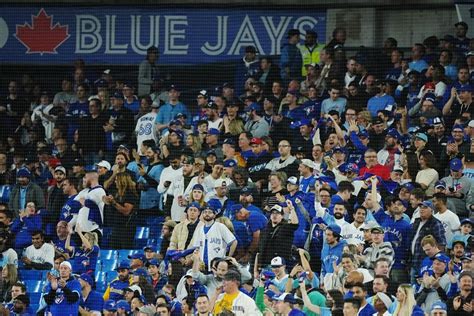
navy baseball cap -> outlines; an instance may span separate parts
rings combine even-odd
[[[148,276],[148,271],[143,268],[138,268],[140,269],[136,269],[133,273],[134,276],[146,276],[144,277]]]
[[[121,261],[115,270],[119,270],[124,269],[130,270],[130,265],[128,260],[125,260]]]
[[[369,136],[369,135],[367,131],[368,130],[361,130],[363,131],[359,131],[358,135],[359,137],[368,138]]]
[[[124,98],[124,97],[122,93],[117,91],[118,92],[116,92],[110,97],[123,100]]]
[[[347,152],[346,148],[345,148],[341,146],[337,146],[333,148],[333,153],[339,152],[342,153],[347,154]]]
[[[187,118],[186,114],[182,113],[179,113],[175,115],[174,119],[176,120],[180,118],[185,118],[185,119]]]
[[[211,128],[208,130],[208,134],[211,135],[219,135],[220,133],[221,132],[217,129],[215,128]]]
[[[473,89],[472,85],[468,84],[464,85],[462,85],[456,90],[459,92],[472,92],[473,90]]]
[[[156,252],[157,251],[157,247],[153,245],[148,245],[144,247],[143,246],[143,251],[145,251],[145,252],[149,250],[153,252]]]
[[[129,255],[128,258],[132,260],[135,259],[141,260],[141,261],[145,262],[146,260],[146,259],[143,253],[134,253],[136,254]]]
[[[332,224],[326,227],[328,228],[326,229],[330,230],[336,235],[340,236],[341,232],[341,230],[340,226],[339,226],[335,224]]]
[[[252,188],[247,186],[243,188],[242,189],[240,194],[243,195],[253,195],[255,192],[256,191]]]
[[[474,226],[474,225],[473,221],[469,218],[467,218],[463,219],[460,223],[460,225],[469,224],[472,226]]]
[[[224,161],[224,167],[235,167],[237,164],[238,163],[234,160],[232,159],[228,159]]]
[[[94,283],[93,279],[89,274],[85,273],[81,274],[79,278],[86,282],[87,283],[92,287]]]
[[[149,267],[151,265],[158,266],[160,265],[160,261],[158,259],[154,258],[147,262],[146,266]]]
[[[429,102],[435,103],[436,99],[436,95],[434,93],[430,92],[428,93],[426,93],[425,97],[424,95],[424,100],[427,101],[431,101]]]
[[[436,182],[434,187],[437,188],[441,188],[446,189],[446,187],[447,187],[445,182],[441,180],[440,180]]]
[[[172,84],[168,87],[168,91],[174,90],[179,91],[180,91],[177,85],[176,84]]]
[[[196,184],[192,187],[192,190],[198,190],[203,192],[205,191],[203,185],[202,185],[198,183]]]
[[[257,103],[255,102],[246,107],[244,109],[245,112],[249,112],[254,110],[258,112],[261,111],[261,106]]]
[[[110,300],[110,299],[106,301],[105,301],[103,306],[103,310],[115,312],[114,311],[118,310],[117,309],[116,302],[114,300]]]
[[[118,309],[123,309],[127,312],[131,312],[131,307],[129,303],[125,300],[119,300],[118,302],[117,300],[116,307]]]
[[[451,160],[449,164],[450,168],[450,170],[457,172],[461,170],[462,170],[463,166],[461,159],[457,158],[455,158]]]
[[[235,140],[231,138],[226,138],[223,143],[223,144],[234,145],[236,144]]]
[[[456,124],[452,127],[452,131],[459,130],[462,132],[464,132],[464,126],[460,124]]]
[[[193,202],[191,203],[186,207],[185,212],[187,212],[187,210],[193,207],[199,209],[197,210],[201,211],[201,205],[197,202]]]
[[[433,210],[434,210],[434,206],[432,202],[427,200],[425,202],[424,200],[421,204],[420,202],[420,207],[422,206],[427,207]]]
[[[433,260],[437,260],[442,262],[446,264],[447,265],[449,264],[450,260],[449,256],[447,256],[447,255],[443,253],[440,253],[436,254],[433,258]]]
[[[387,136],[389,136],[394,138],[398,140],[401,136],[397,130],[393,128],[389,129],[386,135]]]

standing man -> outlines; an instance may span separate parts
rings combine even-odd
[[[25,209],[27,202],[33,202],[39,210],[45,207],[45,200],[44,196],[43,191],[40,186],[31,181],[32,173],[26,168],[21,168],[17,173],[17,184],[12,188],[8,205],[8,209],[13,212],[15,217],[17,216],[19,211]]]
[[[51,274],[48,274],[48,283],[45,290],[47,294],[43,297],[48,306],[49,312],[52,316],[58,316],[62,315],[73,316],[78,315],[79,311],[79,305],[81,297],[81,283],[72,276],[72,269],[71,264],[67,261],[65,261],[60,264],[59,271],[60,278],[57,278]]]
[[[301,54],[302,60],[302,74],[301,72],[302,77],[307,77],[307,70],[306,65],[315,64],[320,64],[320,51],[324,48],[324,44],[316,42],[318,36],[316,32],[312,30],[307,30],[305,36],[305,41],[304,45],[298,45]]]
[[[193,246],[202,249],[201,255],[201,259],[209,270],[211,268],[210,264],[214,258],[219,257],[221,258],[226,256],[227,248],[229,248],[228,256],[232,257],[237,247],[237,240],[230,230],[222,223],[215,222],[215,219],[217,211],[209,206],[205,206],[202,212],[202,219],[205,225],[197,228],[194,235],[194,242]]]
[[[42,218],[45,218],[45,224],[49,223],[53,224],[57,223],[60,217],[60,212],[62,207],[67,199],[67,195],[63,191],[63,182],[66,178],[66,168],[60,165],[55,168],[53,177],[56,181],[55,185],[48,188],[47,208],[47,212],[48,216]]]
[[[179,101],[180,93],[179,88],[175,85],[171,85],[168,90],[169,101],[161,107],[156,118],[156,126],[157,130],[163,134],[169,127],[170,122],[173,121],[175,116],[180,113],[184,114],[188,118],[192,117],[191,116],[187,108],[183,103]]]
[[[155,125],[158,109],[159,104],[155,103],[152,103],[150,112],[140,117],[137,122],[135,129],[136,139],[138,154],[142,156],[146,154],[142,151],[142,143],[146,140],[153,140],[157,145],[159,141],[157,130]]]
[[[102,297],[99,293],[92,289],[94,281],[90,275],[86,273],[82,273],[79,279],[79,282],[81,286],[81,298],[79,306],[79,312],[81,316],[101,316],[101,311],[104,301]]]
[[[289,83],[293,79],[300,80],[301,76],[302,62],[301,53],[297,46],[300,40],[300,31],[296,29],[290,29],[288,32],[288,43],[284,45],[281,50],[280,65],[281,73],[281,77],[285,84]]]
[[[122,93],[116,92],[111,99],[112,107],[107,114],[109,118],[103,127],[103,128],[106,133],[107,140],[106,141],[107,151],[110,153],[115,152],[119,145],[123,144],[128,142],[129,138],[132,134],[134,123],[133,113],[128,109],[124,105],[124,98]]]

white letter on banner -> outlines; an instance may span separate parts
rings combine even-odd
[[[200,49],[207,55],[211,56],[215,56],[219,55],[225,51],[227,44],[227,28],[228,16],[217,16],[217,22],[218,26],[217,31],[217,41],[216,45],[212,46],[208,41]]]
[[[165,43],[164,54],[177,55],[187,55],[188,51],[189,44],[179,45],[174,42],[177,40],[186,40],[185,29],[176,29],[176,25],[188,25],[187,16],[165,16]]]
[[[116,15],[106,15],[106,46],[105,53],[108,54],[126,54],[127,50],[128,44],[117,44],[115,43],[116,27]]]
[[[97,52],[101,48],[102,44],[102,37],[100,34],[101,24],[98,18],[92,15],[76,15],[76,48],[75,53],[80,53],[89,54]]]
[[[263,22],[271,41],[271,50],[270,55],[279,55],[281,47],[281,41],[286,32],[286,30],[292,18],[293,17],[280,17],[280,21],[277,27],[274,26],[273,21],[273,16],[262,16],[261,18]]]
[[[138,54],[142,55],[146,55],[146,52],[149,47],[152,46],[158,47],[159,37],[159,20],[160,16],[149,16],[150,21],[149,32],[149,38],[147,43],[143,44],[140,42],[141,36],[141,17],[139,14],[138,16],[132,15],[131,18],[131,46],[133,51]]]
[[[251,45],[255,46],[258,53],[261,54],[265,54],[262,47],[257,36],[257,35],[248,15],[246,15],[236,36],[228,53],[228,55],[240,55],[240,51],[242,47],[245,47]]]
[[[310,30],[314,28],[318,23],[318,21],[314,18],[310,16],[303,16],[295,20],[293,28],[299,30],[301,34],[301,39],[305,41],[305,38],[306,30]],[[309,26],[307,27],[304,26]]]

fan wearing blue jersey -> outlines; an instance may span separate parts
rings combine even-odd
[[[101,316],[101,312],[104,301],[102,297],[99,293],[92,289],[94,282],[92,277],[88,274],[81,274],[79,280],[81,286],[82,292],[81,291],[82,297],[80,301],[79,308],[80,315]]]
[[[47,308],[51,316],[74,316],[78,315],[79,309],[79,304],[81,297],[81,283],[72,276],[72,265],[67,261],[65,261],[60,264],[59,271],[59,278],[57,278],[48,272],[48,280],[49,282],[46,286],[46,294],[44,297],[45,301],[48,306]]]
[[[80,196],[78,193],[78,184],[77,179],[69,177],[64,180],[62,186],[63,193],[67,195],[68,197],[65,204],[62,207],[60,211],[60,221],[65,221],[69,223],[74,218],[76,218],[79,211],[82,207],[80,200],[79,202]]]

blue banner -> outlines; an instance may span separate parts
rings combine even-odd
[[[306,30],[312,29],[317,32],[319,42],[325,42],[326,24],[326,11],[298,10],[254,10],[199,8],[165,9],[146,7],[2,7],[0,13],[0,63],[29,64],[37,63],[56,64],[70,64],[74,59],[81,58],[87,63],[96,64],[136,64],[143,60],[148,47],[154,45],[160,49],[160,64],[194,64],[229,61],[241,58],[245,47],[249,45],[255,46],[261,55],[279,55],[281,46],[287,42],[286,36],[289,29],[300,29],[303,39]]]

